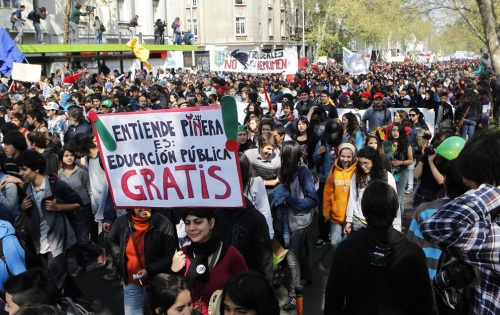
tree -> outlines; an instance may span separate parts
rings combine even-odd
[[[430,14],[437,12],[442,12],[447,13],[451,12],[456,13],[461,20],[463,20],[470,30],[483,44],[488,50],[491,56],[492,66],[496,71],[500,71],[500,46],[499,29],[496,11],[500,4],[491,0],[416,0],[422,12]]]
[[[357,50],[362,49],[371,45],[381,50],[388,51],[398,43],[403,44],[408,41],[415,39],[419,40],[426,39],[431,33],[431,28],[424,15],[403,0],[338,0],[334,2],[326,0],[307,0],[306,4],[307,34],[306,38],[308,43],[314,43],[313,56],[316,57],[320,54],[326,54],[331,55],[342,46]],[[358,43],[366,44],[362,48]]]

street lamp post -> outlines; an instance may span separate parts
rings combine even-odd
[[[195,0],[190,0],[190,29],[193,35],[194,36],[194,31],[193,14],[193,1]],[[193,67],[196,66],[195,53],[193,49],[192,51],[192,65]],[[193,40],[194,38],[193,36]]]
[[[302,57],[304,57],[306,56],[305,45],[305,8],[304,1],[306,0],[302,0],[302,50],[303,54]]]

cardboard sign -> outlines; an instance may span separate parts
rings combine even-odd
[[[12,78],[15,80],[26,82],[36,82],[40,81],[41,73],[41,65],[34,64],[14,63],[13,62]]]
[[[226,147],[227,137],[225,132],[221,108],[215,107],[177,109],[97,115],[97,121],[93,124],[101,156],[116,208],[147,207],[242,207],[244,203],[242,185],[240,177],[238,152],[229,151]]]

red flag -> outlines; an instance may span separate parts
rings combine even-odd
[[[69,75],[64,78],[63,83],[64,84],[70,84],[70,85],[75,83],[78,79],[86,70],[86,68],[79,72],[73,75]]]
[[[315,64],[312,66],[312,69],[319,73],[320,73],[322,69],[321,68],[319,65]]]
[[[263,88],[266,100],[268,104],[269,108],[271,108],[271,102],[269,96],[267,92],[267,86],[263,84]]]
[[[298,67],[299,69],[303,69],[308,67],[308,62],[307,57],[302,57],[298,59]]]

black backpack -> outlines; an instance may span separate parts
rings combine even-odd
[[[18,11],[13,11],[10,16],[10,22],[14,24],[16,21],[15,17],[17,12]]]
[[[35,14],[35,10],[31,10],[33,11],[30,11],[27,17],[29,20],[34,20]]]
[[[171,27],[173,29],[177,28],[175,26],[175,22],[176,21],[172,22]]]

